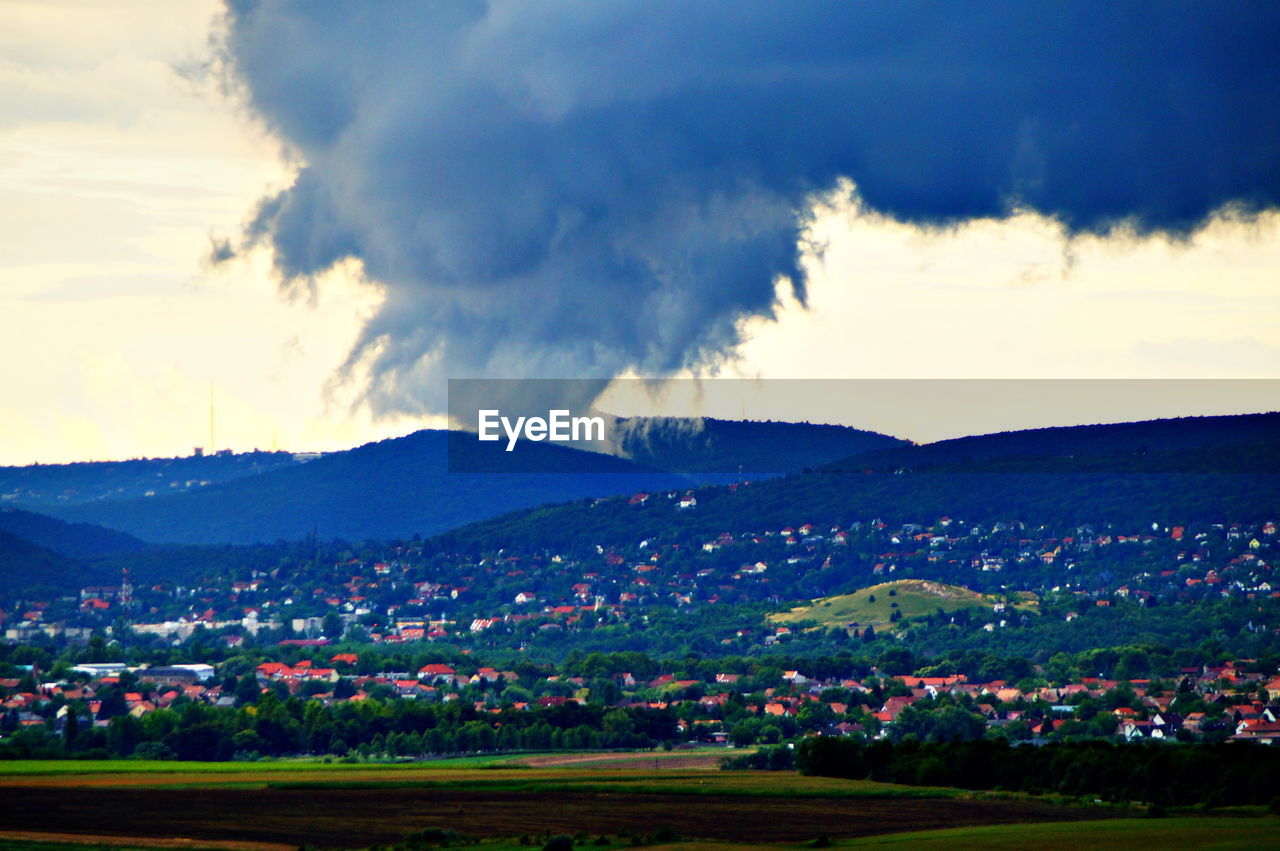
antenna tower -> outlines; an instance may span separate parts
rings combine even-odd
[[[129,580],[129,572],[127,566],[122,569],[122,580],[119,595],[119,601],[122,609],[127,612],[132,607],[132,586]]]

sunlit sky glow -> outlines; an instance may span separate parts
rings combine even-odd
[[[235,98],[198,70],[219,5],[214,2],[0,2],[0,364],[0,465],[181,455],[210,444],[210,400],[216,411],[214,448],[320,450],[343,448],[440,422],[430,417],[376,417],[357,400],[360,375],[337,377],[358,333],[383,296],[352,261],[310,291],[282,294],[265,247],[213,268],[207,261],[212,239],[236,234],[259,197],[288,183],[295,165]],[[1189,240],[1084,237],[1068,240],[1057,223],[1031,213],[928,232],[866,211],[855,201],[819,198],[805,262],[811,276],[807,308],[781,284],[776,318],[746,320],[744,341],[719,375],[779,378],[1280,378],[1280,215],[1243,223],[1226,214]],[[933,436],[918,423],[889,421],[875,425],[917,440]],[[1218,413],[1190,399],[1185,414]],[[1106,411],[1081,411],[1077,420],[1105,419]],[[1276,409],[1280,400],[1259,400],[1255,410]]]

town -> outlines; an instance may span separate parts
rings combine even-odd
[[[732,617],[735,607],[778,606],[909,577],[926,578],[996,595],[1034,594],[1040,610],[1073,622],[1097,608],[1280,598],[1274,587],[1275,522],[1119,529],[1101,523],[1058,530],[1015,523],[972,524],[944,516],[927,523],[888,524],[876,519],[818,528],[813,523],[701,537],[669,529],[646,539],[585,541],[559,552],[541,548],[456,552],[425,542],[332,543],[243,548],[243,560],[218,561],[215,569],[188,568],[185,581],[131,582],[127,560],[117,585],[83,587],[77,596],[6,600],[0,624],[10,644],[45,639],[84,644],[94,633],[133,644],[149,636],[154,647],[182,643],[198,632],[229,647],[297,639],[383,644],[428,641],[476,648],[525,647],[564,640],[559,633],[643,627],[646,619],[666,611],[721,611],[726,617],[718,642],[731,652],[794,637],[790,626],[769,627],[757,616]],[[645,493],[599,502],[635,512],[696,513],[698,497],[730,487],[692,492]],[[986,618],[967,612],[948,623],[989,631],[1020,622],[997,604]],[[1269,601],[1249,626],[1254,631],[1280,628]],[[180,551],[162,556],[167,562],[182,558]]]
[[[891,650],[877,662],[845,656],[814,661],[824,673],[777,669],[770,663],[728,658],[717,663],[689,659],[676,666],[635,653],[596,654],[567,661],[560,669],[522,663],[523,673],[469,663],[428,662],[415,670],[363,672],[371,666],[355,651],[326,655],[313,643],[297,642],[280,649],[281,661],[260,662],[239,655],[216,667],[204,664],[149,665],[58,661],[46,672],[36,664],[5,664],[17,676],[0,679],[6,752],[33,756],[61,744],[82,754],[194,759],[254,759],[265,755],[324,754],[355,758],[420,758],[462,752],[575,748],[775,744],[800,737],[855,735],[869,739],[952,741],[996,736],[1014,742],[1080,738],[1161,739],[1180,742],[1242,740],[1270,743],[1280,738],[1280,674],[1253,659],[1177,670],[1167,678],[1106,679],[1052,674],[1033,665],[1020,680],[976,681],[960,673],[922,676],[888,672],[900,668],[904,660]],[[648,670],[642,674],[614,669],[627,662]]]
[[[1103,523],[1057,532],[1010,523],[982,526],[943,516],[925,524],[861,521],[820,529],[811,524],[749,532],[612,541],[570,551],[449,552],[427,541],[245,548],[246,565],[207,573],[193,585],[134,583],[125,567],[120,585],[84,587],[77,596],[11,601],[5,614],[0,683],[5,749],[23,753],[58,747],[109,754],[231,759],[307,752],[355,758],[424,757],[467,751],[580,747],[738,746],[775,744],[813,735],[950,741],[987,737],[1036,742],[1078,738],[1271,741],[1280,736],[1280,659],[1273,651],[1279,593],[1271,589],[1275,523],[1113,529]],[[1140,641],[1095,642],[1096,633],[1152,617],[1186,626],[1203,606],[1227,606],[1240,620],[1233,642],[1171,648]],[[779,620],[787,605],[857,588],[885,613],[878,623]],[[632,494],[612,501],[614,511],[693,513],[707,491]],[[904,615],[898,607],[945,580],[973,589],[971,604]],[[1050,629],[1061,652],[1016,654],[1018,633],[1040,646]],[[684,635],[684,652],[666,655],[639,635]],[[201,723],[217,730],[196,742],[175,733]],[[365,723],[373,713],[405,719],[398,727]],[[947,653],[928,649],[940,630],[949,638]],[[1220,639],[1224,619],[1209,619]]]

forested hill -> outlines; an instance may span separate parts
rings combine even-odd
[[[89,568],[77,560],[71,559],[12,534],[0,530],[0,588],[7,592],[18,588],[30,596],[47,598],[100,582],[105,577],[101,571]]]
[[[197,544],[299,540],[313,533],[321,538],[370,539],[428,535],[517,509],[581,498],[625,494],[638,490],[691,487],[696,481],[668,471],[686,469],[734,471],[740,466],[759,472],[783,473],[821,464],[857,451],[901,445],[900,440],[850,428],[784,423],[733,423],[704,420],[696,433],[647,428],[644,439],[632,444],[641,458],[627,459],[523,440],[509,453],[501,442],[481,443],[465,433],[427,430],[333,454],[313,461],[202,488],[182,495],[46,508],[65,520],[85,521],[121,530],[150,542]],[[688,461],[703,456],[701,468]]]
[[[1192,417],[1128,423],[1046,428],[965,437],[926,444],[897,447],[858,455],[831,463],[829,469],[839,471],[895,471],[903,468],[918,472],[1014,471],[1067,472],[1247,472],[1280,469],[1280,412],[1232,416]]]
[[[697,491],[697,506],[681,510],[676,500],[659,498],[634,506],[624,500],[541,508],[484,521],[438,537],[444,549],[479,551],[501,546],[570,548],[659,537],[666,539],[707,539],[723,532],[739,533],[811,523],[821,528],[880,518],[889,523],[930,522],[944,515],[975,522],[1009,521],[1076,524],[1104,522],[1132,525],[1265,521],[1280,516],[1280,435],[1275,434],[1275,415],[1209,419],[1209,423],[1184,420],[1000,434],[971,439],[984,454],[967,452],[962,441],[892,450],[877,457],[872,453],[814,471],[737,487],[709,487]],[[1098,452],[1088,451],[1088,434],[1102,435]],[[1218,443],[1203,443],[1209,434]]]
[[[911,446],[910,442],[875,432],[835,425],[765,421],[733,421],[710,418],[687,420],[660,418],[620,420],[621,448],[625,456],[648,466],[673,472],[701,474],[735,474],[739,469],[755,475],[792,473],[864,453]]]
[[[162,495],[182,493],[210,485],[297,465],[301,462],[289,452],[250,452],[237,454],[194,455],[180,458],[152,458],[102,462],[86,462],[0,467],[0,495],[8,505],[39,510],[43,507],[140,498],[149,494]]]
[[[431,534],[495,514],[543,503],[629,492],[634,489],[681,487],[689,481],[624,460],[543,443],[521,442],[513,453],[505,453],[499,444],[482,444],[457,432],[425,430],[407,436],[373,443],[300,465],[201,489],[184,495],[53,509],[62,519],[85,521],[124,531],[150,542],[201,544],[210,543],[251,543],[301,539],[313,533],[323,539],[407,538],[417,534]],[[486,472],[449,473],[450,443],[455,464]]]
[[[69,523],[41,514],[10,508],[1,508],[0,513],[0,531],[9,533],[44,548],[72,557],[87,557],[124,554],[138,551],[147,546],[142,541],[122,532],[86,523]]]

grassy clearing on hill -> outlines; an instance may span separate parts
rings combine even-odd
[[[994,617],[993,606],[1002,599],[995,595],[984,595],[963,587],[924,580],[908,579],[883,583],[849,594],[817,599],[807,605],[794,608],[789,611],[771,615],[769,619],[777,623],[815,622],[824,627],[848,627],[855,623],[860,630],[872,625],[877,632],[896,628],[899,623],[904,624],[910,619],[935,613],[939,608],[948,613],[965,609],[984,610]],[[1008,601],[1011,609],[1034,611],[1039,603],[1032,594],[1020,594]],[[890,620],[895,608],[902,613],[903,619],[896,624]]]

